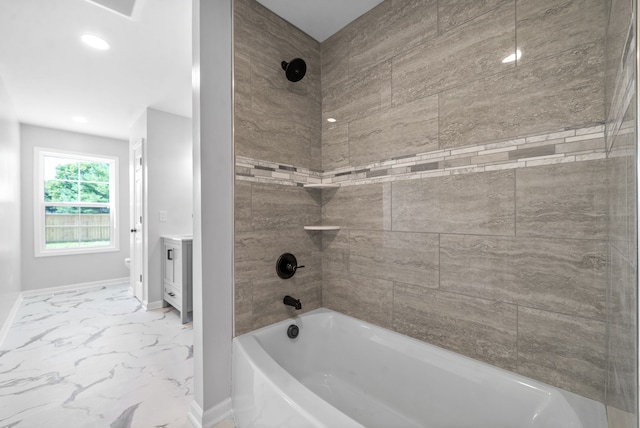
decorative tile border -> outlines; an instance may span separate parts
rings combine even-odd
[[[438,150],[399,157],[354,167],[348,166],[322,172],[238,156],[236,160],[236,178],[240,180],[299,186],[309,183],[338,183],[342,186],[424,178],[508,169],[523,168],[552,164],[576,162],[607,158],[604,139],[605,126],[600,124],[590,127],[562,130],[473,146],[460,148]]]
[[[248,157],[236,156],[236,168],[235,166],[236,179],[240,180],[297,186],[302,186],[305,184],[317,184],[322,183],[322,179],[323,173],[319,171],[314,171],[307,168],[302,168],[291,165],[253,159]]]

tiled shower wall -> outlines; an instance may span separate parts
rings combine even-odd
[[[605,379],[605,282],[607,250],[606,164],[602,132],[573,151],[599,151],[591,160],[569,162],[558,145],[575,136],[574,130],[600,126],[604,121],[604,53],[605,13],[603,0],[470,1],[386,1],[322,43],[322,166],[326,179],[342,183],[340,189],[323,191],[322,221],[343,227],[338,233],[323,233],[323,305],[603,402]],[[516,63],[500,62],[517,48],[523,53]],[[540,138],[524,136],[547,134]]]
[[[319,223],[321,219],[320,197],[301,188],[259,182],[261,175],[269,176],[293,172],[290,167],[278,168],[278,163],[295,166],[307,172],[311,168],[319,170],[321,133],[320,46],[318,42],[275,15],[253,0],[234,0],[234,83],[235,87],[234,138],[236,156],[264,160],[254,170],[254,181],[235,181],[235,334],[241,334],[294,315],[294,309],[283,305],[282,300],[287,293],[303,301],[303,312],[321,307],[321,235],[307,234],[303,229],[304,224]],[[275,266],[277,258],[284,252],[294,253],[301,265],[306,265],[293,278],[285,281],[276,276]],[[301,82],[293,83],[286,80],[280,63],[296,57],[304,58],[307,63],[307,74]],[[237,166],[238,177],[242,179],[243,167]],[[276,169],[265,165],[276,164]]]
[[[633,1],[625,0],[611,0],[606,3],[608,15],[606,62],[606,119],[608,206],[609,211],[608,242],[609,268],[607,278],[607,373],[606,402],[608,406],[609,428],[634,428],[638,426],[637,389],[637,254],[637,181],[636,84],[636,48]]]
[[[605,4],[600,0],[534,1],[388,0],[320,45],[252,0],[235,0],[235,12],[236,280],[235,331],[238,335],[294,314],[281,303],[285,293],[302,299],[304,311],[323,305],[601,401],[605,393],[605,285],[607,250],[606,158],[603,128]],[[290,281],[275,276],[275,261],[282,252],[293,252],[305,267]],[[289,84],[278,64],[297,56],[304,58],[310,70],[301,82]],[[340,181],[340,189],[319,191],[300,188],[302,182]],[[302,225],[322,223],[342,226],[339,232],[304,232]],[[524,53],[517,63],[500,62],[517,47]]]

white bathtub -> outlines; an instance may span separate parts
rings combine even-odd
[[[344,428],[358,427],[499,428],[539,427],[550,428],[607,428],[605,410],[602,404],[533,380],[439,348],[330,310],[318,309],[295,319],[290,319],[238,337],[234,340],[233,409],[238,428],[278,428],[311,427]],[[287,338],[287,326],[295,323],[301,331],[296,339]]]

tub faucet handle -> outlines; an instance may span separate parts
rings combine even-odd
[[[300,310],[302,307],[300,300],[294,298],[288,295],[284,297],[283,302],[286,305],[294,307],[296,310]]]

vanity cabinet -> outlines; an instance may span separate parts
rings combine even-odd
[[[189,321],[189,312],[192,312],[193,301],[192,294],[192,236],[164,236],[162,239],[163,257],[162,266],[163,290],[163,306],[171,305],[180,312],[181,322],[185,323]]]

